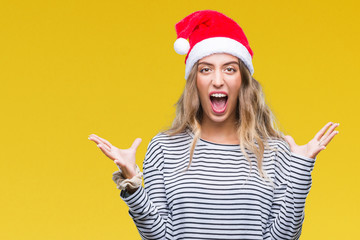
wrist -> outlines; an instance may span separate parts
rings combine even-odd
[[[138,174],[136,166],[135,167],[133,170],[129,171],[123,171],[122,174],[125,179],[131,179],[137,175]]]
[[[130,167],[125,165],[120,167],[116,162],[115,160],[115,162],[118,168],[121,173],[122,177],[126,179],[130,179],[134,177],[135,175],[136,177],[138,166],[136,164]]]
[[[138,190],[138,188],[134,188],[134,189],[128,187],[124,190],[130,195],[134,193]]]
[[[127,177],[125,177],[121,170],[113,173],[113,180],[116,184],[118,189],[122,190],[126,190],[129,193],[134,192],[141,186],[142,182],[142,177],[143,175],[138,166],[136,166],[136,173],[130,178],[126,178],[131,176],[132,175],[127,175]]]

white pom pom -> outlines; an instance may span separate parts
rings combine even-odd
[[[176,52],[177,53],[181,55],[186,55],[188,52],[190,48],[190,44],[189,43],[186,39],[182,38],[178,38],[174,43],[174,48]]]

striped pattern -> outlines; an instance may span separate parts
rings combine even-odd
[[[263,167],[273,184],[265,181],[260,177],[255,158],[251,154],[252,167],[251,174],[249,163],[240,150],[239,145],[228,145],[212,143],[204,140],[199,140],[196,147],[190,169],[186,171],[189,160],[189,148],[193,136],[189,131],[175,136],[169,136],[161,133],[154,137],[148,147],[143,166],[145,188],[140,187],[134,194],[128,195],[125,191],[121,191],[121,197],[129,207],[129,214],[133,219],[138,229],[142,239],[298,239],[301,233],[301,229],[304,218],[305,201],[311,187],[311,173],[315,160],[297,155],[290,152],[288,144],[281,140],[270,140],[269,144],[271,148],[264,151]]]

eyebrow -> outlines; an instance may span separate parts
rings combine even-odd
[[[233,61],[225,63],[221,66],[232,64],[235,64],[239,66],[239,62]],[[214,66],[213,64],[206,62],[199,62],[198,65],[202,65],[201,64],[205,65]]]

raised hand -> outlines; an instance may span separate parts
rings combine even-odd
[[[132,145],[129,149],[120,149],[112,145],[111,143],[104,139],[94,134],[91,134],[88,139],[96,143],[97,145],[103,153],[117,164],[121,169],[123,177],[126,178],[130,179],[134,176],[136,175],[136,161],[135,159],[136,151],[138,147],[141,142],[140,138],[135,139],[135,140]]]
[[[313,139],[312,139],[305,145],[298,146],[295,142],[293,138],[289,135],[285,136],[286,141],[288,142],[290,146],[291,152],[307,157],[312,158],[316,158],[317,154],[321,151],[325,149],[328,144],[333,138],[335,135],[339,133],[338,131],[334,131],[337,126],[338,128],[339,124],[340,123],[335,123],[329,122],[317,133]]]

